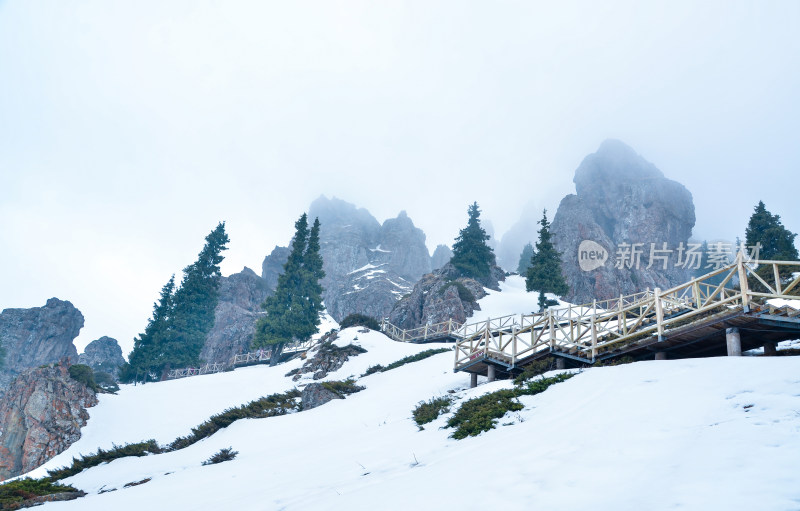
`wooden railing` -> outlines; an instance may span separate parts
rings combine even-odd
[[[222,364],[218,363],[211,363],[195,368],[186,368],[169,370],[168,379],[173,379],[206,374],[211,374],[223,371],[226,367]]]
[[[232,362],[233,366],[247,365],[270,362],[272,355],[272,349],[261,349],[253,352],[234,355]],[[291,354],[303,352],[309,350],[317,344],[318,340],[308,340],[306,341],[298,341],[290,343],[286,343],[282,349],[281,354]]]
[[[590,304],[574,305],[533,314],[517,316],[507,316],[462,326],[456,332],[455,369],[459,369],[482,357],[495,359],[511,367],[542,350],[560,351],[593,362],[600,352],[656,335],[660,340],[669,328],[693,322],[700,316],[737,308],[749,312],[752,301],[776,298],[800,299],[800,261],[747,260],[741,252],[734,263],[667,290],[655,289]],[[759,283],[763,290],[754,290],[750,283]],[[766,278],[758,273],[770,273]],[[771,268],[769,272],[758,269]]]
[[[451,319],[447,321],[412,329],[402,329],[390,323],[385,318],[381,325],[381,331],[393,340],[400,342],[418,342],[427,340],[444,339],[452,337],[456,337],[456,332],[463,326],[458,322]]]

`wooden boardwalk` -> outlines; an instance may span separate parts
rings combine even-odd
[[[610,300],[566,307],[528,315],[503,317],[463,326],[455,331],[456,343],[454,370],[493,376],[496,372],[515,373],[534,360],[555,356],[563,360],[558,365],[580,365],[626,356],[641,358],[654,355],[658,358],[717,355],[727,353],[728,334],[735,332],[743,351],[784,340],[800,338],[800,310],[789,306],[778,307],[766,303],[771,299],[800,299],[800,262],[747,260],[740,254],[734,263],[671,289],[646,291]],[[767,279],[755,270],[766,267],[771,270]]]

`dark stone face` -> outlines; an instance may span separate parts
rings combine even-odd
[[[567,300],[577,303],[588,303],[595,299],[602,300],[658,287],[665,289],[687,280],[690,272],[677,266],[677,254],[672,252],[664,270],[663,261],[657,260],[650,266],[651,242],[661,249],[666,242],[668,249],[677,249],[681,243],[687,245],[695,223],[695,216],[692,195],[684,186],[665,177],[662,172],[620,141],[609,140],[603,143],[597,152],[586,157],[576,171],[574,180],[577,194],[566,196],[561,202],[552,224],[553,241],[562,258],[562,268],[570,289]],[[618,250],[625,244],[631,245],[642,243],[639,266],[616,268]],[[596,254],[605,250],[608,259],[601,265],[584,263],[581,269],[580,248],[585,241],[594,242],[583,247],[591,246]]]
[[[113,377],[117,377],[119,368],[123,365],[125,361],[123,357],[121,348],[116,340],[110,337],[104,336],[88,344],[83,353],[79,355],[78,363],[88,365],[96,372],[104,372],[109,374]]]
[[[78,360],[77,351],[73,343],[84,323],[84,317],[70,302],[51,297],[44,306],[26,309],[4,309],[0,315],[0,340],[6,352],[4,368],[0,373],[0,397],[16,376],[27,369],[58,362],[65,358],[74,363]]]

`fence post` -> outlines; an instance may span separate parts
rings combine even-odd
[[[517,349],[517,331],[518,329],[516,325],[512,325],[512,353],[511,368],[515,367],[516,363]]]
[[[742,303],[744,312],[749,312],[750,306],[749,286],[747,278],[747,274],[744,263],[743,252],[740,251],[737,255],[737,262],[740,285],[742,296]]]
[[[549,328],[550,336],[550,340],[551,350],[555,349],[556,346],[555,341],[555,330],[553,313],[552,309],[548,309]]]
[[[663,340],[663,308],[661,300],[661,292],[660,288],[655,288],[654,293],[655,307],[656,311],[657,327],[658,340],[659,342]]]
[[[775,290],[778,295],[782,295],[780,274],[777,263],[773,263],[773,269],[775,281]]]

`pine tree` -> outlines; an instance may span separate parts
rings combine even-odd
[[[745,243],[747,247],[755,247],[759,242],[761,246],[759,260],[775,260],[794,261],[798,260],[798,252],[794,244],[794,240],[797,235],[785,228],[780,220],[780,216],[771,214],[761,200],[755,208],[746,228],[746,239]]]
[[[145,381],[150,373],[161,373],[161,379],[165,378],[170,369],[176,367],[186,367],[199,364],[199,355],[205,342],[206,336],[214,325],[214,313],[218,300],[218,291],[221,274],[219,265],[224,258],[221,254],[229,240],[222,221],[205,239],[206,243],[196,262],[186,267],[180,288],[175,290],[174,275],[162,289],[159,302],[154,305],[153,315],[144,332],[134,342],[134,349],[129,358],[129,362],[122,370],[123,381],[137,381],[142,377]]]
[[[517,270],[520,275],[527,275],[528,268],[530,267],[532,258],[534,254],[534,250],[531,243],[527,243],[524,247],[521,253],[519,261]]]
[[[536,244],[536,250],[527,273],[526,282],[526,290],[539,292],[538,303],[543,311],[547,306],[556,304],[546,298],[544,293],[551,293],[561,296],[567,293],[569,289],[561,269],[561,259],[551,240],[550,225],[547,218],[545,209],[542,220],[538,223],[542,226],[539,232],[539,238]]]
[[[759,260],[771,260],[798,261],[798,251],[794,244],[794,240],[797,235],[785,228],[780,220],[780,216],[771,214],[766,208],[763,201],[759,201],[748,223],[745,234],[745,244],[750,251],[760,243],[760,248],[758,256]],[[767,282],[774,280],[773,271],[770,266],[762,266],[755,271]],[[755,291],[767,291],[755,277],[750,277],[748,281],[751,289]],[[781,279],[786,279],[798,268],[785,267],[780,270]]]
[[[476,202],[469,206],[468,213],[469,218],[467,226],[461,230],[453,246],[453,255],[450,262],[460,271],[463,276],[479,279],[488,277],[495,262],[495,255],[486,242],[490,238],[480,224],[480,210]]]
[[[173,306],[173,298],[175,286],[175,278],[173,274],[168,282],[162,288],[159,300],[153,307],[153,314],[146,327],[144,332],[134,339],[134,347],[129,357],[129,361],[120,370],[120,380],[126,382],[147,381],[148,373],[159,372],[158,350],[162,344],[168,329],[172,314]]]
[[[253,344],[254,348],[273,346],[271,364],[275,364],[279,358],[284,345],[289,342],[307,340],[318,330],[319,314],[322,310],[322,288],[318,282],[324,275],[319,239],[320,223],[316,219],[309,233],[307,215],[303,214],[295,224],[295,233],[290,254],[278,281],[274,294],[267,298],[262,306],[267,314],[257,322]]]
[[[218,292],[221,273],[219,265],[224,258],[220,253],[227,249],[228,237],[225,231],[225,225],[223,221],[205,238],[206,244],[200,253],[196,262],[184,269],[184,276],[179,289],[175,292],[173,302],[173,312],[168,331],[159,353],[164,378],[171,367],[186,367],[199,364],[199,356],[205,342],[206,336],[213,326],[215,318],[214,312],[218,302]]]

